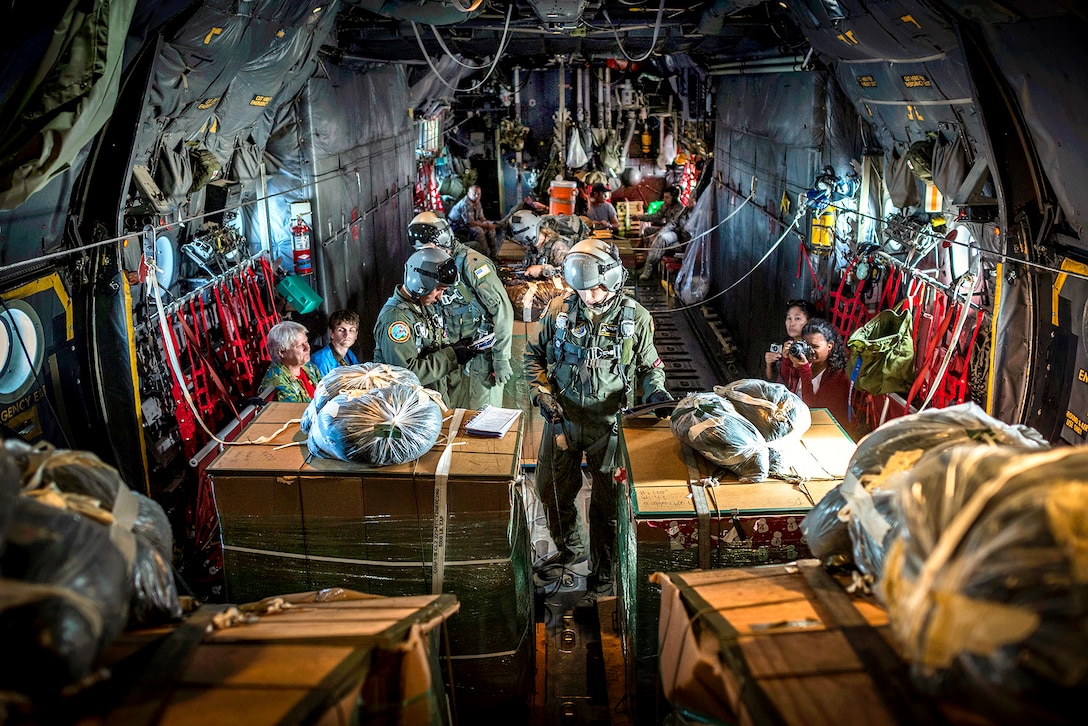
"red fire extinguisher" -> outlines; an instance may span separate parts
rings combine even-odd
[[[293,261],[296,275],[303,275],[312,273],[312,265],[310,243],[310,228],[303,220],[299,215],[291,228],[293,240]]]

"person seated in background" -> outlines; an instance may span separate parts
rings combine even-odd
[[[359,315],[353,311],[347,310],[339,310],[332,313],[329,318],[329,344],[314,352],[311,357],[311,362],[323,376],[338,366],[349,365],[355,365],[360,362],[350,348],[356,342],[358,335]]]
[[[847,370],[847,354],[842,338],[829,321],[821,318],[811,318],[802,329],[803,344],[791,345],[787,355],[797,372],[800,383],[799,396],[811,408],[826,408],[851,437],[854,432],[849,417],[850,380]]]
[[[616,209],[607,199],[608,187],[602,183],[597,183],[593,185],[586,216],[590,219],[594,229],[609,229],[615,231],[619,229],[619,221]]]
[[[652,237],[652,244],[647,253],[646,261],[639,275],[640,280],[649,280],[657,263],[666,253],[687,239],[687,233],[683,226],[684,217],[688,209],[680,200],[681,188],[672,184],[663,191],[661,208],[654,214],[633,215],[632,219],[648,222],[649,226],[644,229],[644,236]]]
[[[482,191],[480,185],[472,185],[467,191],[464,197],[455,204],[449,213],[448,218],[455,234],[465,234],[468,239],[468,245],[495,260],[501,243],[501,232],[497,224],[487,219],[483,210],[481,199]]]
[[[283,321],[270,328],[266,338],[266,346],[271,363],[263,378],[258,391],[270,386],[275,388],[274,400],[278,402],[296,402],[307,403],[312,400],[316,386],[322,377],[320,372],[310,361],[310,349],[307,330],[303,325],[293,321]]]
[[[768,381],[782,383],[793,392],[797,392],[799,380],[790,360],[786,355],[792,342],[803,340],[802,329],[810,319],[816,317],[815,307],[805,299],[788,300],[785,318],[786,337],[781,344],[772,344],[771,348],[765,355],[765,376]]]

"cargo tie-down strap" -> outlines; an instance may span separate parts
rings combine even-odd
[[[713,498],[713,493],[707,490],[718,485],[719,481],[715,478],[702,478],[692,448],[686,445],[681,446],[684,462],[687,469],[690,486],[691,498],[697,514],[698,540],[698,561],[700,569],[710,569],[710,543],[711,539],[710,528],[710,509],[708,498]],[[715,509],[717,512],[717,504],[715,499]]]
[[[433,500],[434,510],[432,540],[432,594],[441,594],[443,586],[448,515],[448,480],[452,459],[454,443],[466,410],[457,407],[454,412],[449,426],[446,444],[436,466]]]

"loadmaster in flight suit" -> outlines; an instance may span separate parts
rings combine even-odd
[[[458,277],[443,293],[440,307],[446,332],[452,340],[468,339],[478,341],[490,333],[494,334],[494,344],[461,368],[462,375],[452,374],[448,381],[448,396],[451,407],[479,409],[488,404],[502,406],[504,385],[512,374],[510,355],[514,315],[512,304],[492,261],[457,240],[448,221],[433,212],[428,211],[415,215],[408,227],[408,239],[418,251],[431,244],[451,254]]]
[[[471,347],[471,340],[458,340],[451,344],[443,328],[440,308],[435,304],[447,288],[457,282],[456,265],[448,253],[435,246],[416,251],[406,262],[403,283],[399,285],[380,311],[374,327],[375,348],[374,361],[403,367],[415,373],[423,386],[439,392],[448,407],[447,383],[460,367],[469,362],[478,352]]]
[[[593,603],[598,596],[613,594],[612,579],[616,533],[618,484],[613,476],[621,411],[633,406],[638,388],[645,404],[674,400],[665,388],[665,371],[653,341],[653,322],[647,310],[620,290],[626,274],[621,262],[611,254],[609,241],[591,238],[574,244],[564,262],[564,279],[576,291],[550,301],[526,347],[525,366],[532,399],[547,420],[536,465],[536,490],[545,510],[549,531],[559,550],[554,561],[567,567],[585,559],[587,548],[574,501],[582,484],[581,466],[584,454],[592,479],[589,513],[589,551],[591,566],[584,605]],[[668,416],[668,406],[654,411],[660,417]]]

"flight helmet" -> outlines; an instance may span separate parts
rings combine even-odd
[[[416,297],[421,297],[433,291],[440,285],[452,286],[457,280],[457,272],[456,265],[452,257],[445,250],[435,247],[425,247],[416,251],[405,263],[404,286],[409,293]]]
[[[530,210],[519,210],[512,215],[509,223],[512,239],[521,246],[532,247],[537,242],[542,220],[537,214]]]
[[[446,250],[452,250],[454,239],[454,233],[448,220],[431,211],[425,211],[418,214],[413,218],[408,226],[408,239],[416,250],[420,249],[428,244],[433,244]]]
[[[621,287],[625,277],[625,271],[620,260],[612,256],[610,243],[604,240],[595,238],[588,238],[580,241],[570,248],[564,262],[564,278],[569,285],[576,290],[588,290],[602,284],[609,292],[617,292]]]

